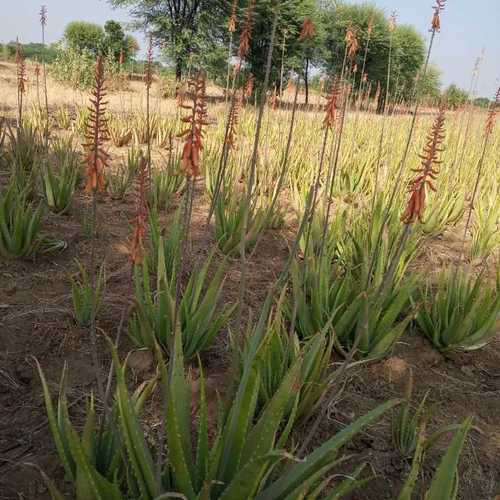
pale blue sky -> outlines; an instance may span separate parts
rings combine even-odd
[[[472,68],[483,47],[485,48],[485,59],[481,69],[478,95],[491,97],[500,83],[500,0],[449,0],[445,11],[442,15],[442,30],[436,39],[432,59],[443,71],[442,81],[446,85],[453,82],[467,89],[469,85]],[[40,37],[39,33],[38,14],[40,3],[46,3],[48,10],[47,42],[56,41],[60,38],[67,23],[73,20],[85,20],[102,24],[107,20],[112,18],[122,22],[131,21],[126,10],[113,10],[105,0],[0,0],[1,11],[0,26],[0,41],[4,42],[13,40],[18,36],[23,42],[38,41]],[[433,0],[375,0],[374,3],[389,12],[395,9],[398,11],[398,22],[414,24],[427,38],[432,10]],[[142,37],[136,34],[141,43]]]

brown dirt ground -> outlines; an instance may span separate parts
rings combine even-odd
[[[67,249],[57,254],[39,256],[34,260],[0,262],[0,499],[49,499],[48,494],[37,470],[31,464],[39,466],[63,488],[67,490],[48,427],[40,383],[35,369],[34,358],[38,359],[55,394],[63,364],[68,362],[70,375],[68,393],[72,416],[79,423],[84,411],[84,397],[93,385],[94,375],[90,361],[88,331],[74,325],[68,274],[76,271],[75,257],[87,263],[89,255],[89,242],[81,228],[88,200],[79,191],[70,214],[61,216],[47,215],[44,221],[44,232],[67,241]],[[415,376],[415,397],[417,401],[430,389],[429,401],[433,408],[431,429],[461,421],[471,414],[474,418],[474,426],[468,436],[460,467],[460,498],[466,500],[490,500],[500,493],[500,339],[481,350],[443,358],[415,331],[410,331],[399,341],[390,358],[353,368],[346,383],[332,390],[332,402],[313,442],[316,446],[355,419],[389,398],[401,396],[410,368]],[[105,259],[107,280],[104,301],[98,320],[102,372],[106,372],[109,362],[104,334],[114,337],[131,293],[130,274],[126,244],[130,233],[128,221],[133,217],[133,200],[114,201],[106,197],[100,203],[99,258]],[[382,500],[395,498],[409,470],[410,462],[401,458],[391,444],[390,421],[389,417],[358,436],[346,451],[356,464],[361,458],[367,461],[374,478],[362,493],[352,494],[352,499]],[[246,308],[257,314],[268,287],[279,271],[287,254],[287,235],[275,230],[267,232],[250,264]],[[229,359],[227,332],[223,332],[210,350],[203,355],[209,392],[226,387]],[[446,233],[431,244],[421,259],[421,265],[429,270],[450,261],[450,250],[459,246],[455,231]],[[203,226],[206,206],[196,204],[193,219],[193,257],[206,254],[212,243],[211,232],[206,233]],[[427,486],[449,438],[444,438],[426,459],[420,483]],[[230,265],[223,302],[234,303],[237,299],[239,278],[238,263]],[[133,382],[139,382],[151,376],[151,367],[138,358],[132,367]],[[120,349],[123,356],[133,347],[123,336]],[[145,417],[155,424],[157,416],[153,404]]]

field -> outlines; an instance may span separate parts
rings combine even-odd
[[[500,493],[500,353],[498,296],[500,185],[500,127],[495,128],[484,150],[486,112],[470,106],[444,111],[443,142],[434,182],[436,192],[428,190],[423,221],[400,221],[409,196],[406,186],[422,163],[421,155],[439,110],[429,107],[419,109],[405,159],[406,140],[413,121],[412,105],[402,106],[393,113],[378,113],[371,99],[338,107],[336,120],[328,135],[324,127],[326,95],[313,94],[309,105],[293,106],[294,86],[278,101],[268,100],[261,117],[259,142],[255,140],[259,111],[256,98],[242,99],[234,125],[234,139],[224,171],[219,170],[229,106],[222,89],[208,84],[198,176],[184,178],[182,131],[192,125],[180,119],[192,113],[173,99],[163,97],[159,78],[151,86],[150,112],[154,124],[150,130],[152,172],[141,192],[141,164],[127,177],[135,152],[147,150],[146,100],[143,81],[127,82],[126,89],[109,91],[107,108],[110,138],[105,147],[110,156],[105,169],[106,189],[96,196],[97,235],[92,237],[92,195],[83,189],[85,181],[81,159],[75,191],[60,214],[48,208],[44,181],[35,180],[33,203],[44,205],[40,234],[46,237],[36,250],[21,258],[0,259],[0,498],[51,499],[40,469],[70,498],[72,490],[54,445],[36,361],[40,363],[52,396],[56,395],[65,363],[68,367],[66,394],[70,417],[78,432],[82,432],[92,390],[98,415],[105,410],[95,379],[107,380],[112,354],[106,336],[117,343],[120,360],[128,356],[127,383],[131,391],[158,376],[151,332],[163,334],[137,315],[146,286],[142,284],[145,257],[158,292],[163,285],[181,296],[208,258],[208,279],[199,283],[218,311],[194,306],[182,318],[200,336],[182,340],[190,388],[194,396],[186,411],[194,428],[200,418],[199,394],[205,390],[211,440],[216,433],[217,399],[233,399],[251,341],[260,332],[257,322],[263,313],[264,334],[258,350],[260,377],[275,389],[294,364],[288,357],[311,359],[311,342],[318,339],[323,358],[316,357],[309,401],[293,425],[285,449],[300,459],[383,402],[407,396],[409,382],[413,387],[410,406],[414,411],[427,393],[425,425],[418,423],[416,432],[430,436],[437,430],[473,418],[459,459],[459,499],[492,499]],[[326,476],[331,486],[350,475],[362,461],[367,464],[360,476],[373,478],[343,498],[379,500],[397,498],[412,468],[415,445],[405,455],[393,442],[397,408],[386,412],[375,424],[359,431],[344,447],[348,458]],[[417,316],[433,302],[435,288],[463,271],[494,303],[481,302],[473,314],[454,324],[440,346],[424,334]],[[51,143],[82,157],[89,92],[72,90],[48,78]],[[96,350],[88,322],[75,320],[74,283],[80,278],[78,261],[89,270],[104,265],[101,299],[95,326]],[[17,98],[16,65],[0,62],[1,115],[12,129],[16,129]],[[420,499],[427,490],[458,425],[427,448],[415,491]],[[162,431],[162,391],[156,386],[145,405],[140,419],[151,450]],[[28,65],[23,121],[43,137],[46,122],[38,104],[33,69]],[[160,243],[149,221],[143,248],[133,246],[131,234],[152,213],[163,236]],[[452,339],[466,322],[471,336],[491,307],[484,337]],[[382,310],[381,316],[401,297],[401,304],[391,321],[383,323],[365,311]],[[14,174],[2,162],[0,184],[5,189]],[[167,359],[174,348],[169,336],[159,340]],[[197,91],[185,94],[183,104],[189,107]],[[350,319],[344,314],[352,304],[359,304]],[[349,286],[344,299],[336,284]],[[140,253],[140,264],[130,264],[135,252]],[[267,395],[257,390],[259,407]],[[7,137],[2,147],[6,152],[13,139]],[[389,287],[390,299],[377,299]],[[477,167],[483,165],[476,191]],[[402,158],[402,179],[397,183]],[[309,211],[315,196],[315,212]]]

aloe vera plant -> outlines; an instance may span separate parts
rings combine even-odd
[[[15,184],[18,190],[24,191],[28,198],[34,197],[38,173],[42,160],[42,155],[44,146],[42,136],[35,129],[25,124],[24,126],[17,128],[15,132],[11,129],[7,129],[7,135],[8,141],[6,145],[3,160],[4,166],[10,171],[11,177],[11,183]]]
[[[79,173],[70,162],[64,162],[56,169],[48,163],[43,170],[43,179],[44,195],[49,209],[55,213],[62,214],[66,212],[70,207],[78,178]]]
[[[186,357],[191,358],[209,346],[220,331],[227,323],[234,308],[225,308],[222,312],[218,312],[217,308],[222,290],[226,268],[224,261],[218,268],[212,278],[208,274],[214,255],[213,251],[199,269],[193,271],[177,307],[175,299],[175,284],[168,277],[166,269],[163,265],[159,265],[156,287],[154,293],[151,286],[148,266],[145,261],[141,269],[137,267],[134,274],[135,297],[135,307],[129,323],[129,334],[137,346],[153,348],[155,341],[168,348],[171,342],[174,331],[174,320],[178,320],[182,332],[183,348],[186,353]]]
[[[301,360],[296,361],[287,372],[277,391],[260,414],[256,416],[256,399],[259,389],[260,380],[254,368],[255,351],[250,349],[244,363],[243,372],[231,405],[220,417],[214,437],[209,436],[209,414],[206,390],[202,370],[200,377],[200,393],[197,408],[198,418],[193,430],[191,423],[191,385],[184,368],[181,333],[178,329],[174,336],[172,357],[167,371],[160,349],[155,347],[159,369],[165,411],[163,415],[169,457],[167,462],[161,459],[155,461],[153,452],[148,445],[140,422],[137,401],[130,394],[125,381],[125,369],[120,363],[115,347],[111,346],[117,385],[116,394],[119,434],[127,452],[120,454],[125,462],[126,480],[117,473],[110,479],[99,472],[90,455],[69,426],[62,431],[57,423],[47,388],[45,394],[52,431],[62,460],[76,450],[77,474],[69,477],[75,486],[77,500],[88,498],[108,498],[118,500],[137,498],[148,500],[178,496],[191,500],[206,498],[240,500],[251,498],[262,500],[277,500],[285,498],[304,498],[307,494],[319,495],[327,486],[331,488],[330,497],[334,498],[356,487],[362,467],[358,467],[348,481],[341,481],[332,487],[326,478],[329,472],[341,459],[339,455],[343,446],[367,426],[375,422],[386,412],[398,404],[398,400],[386,402],[360,418],[326,441],[310,454],[298,461],[278,447],[281,426],[286,420],[285,411],[300,385]],[[62,436],[69,435],[69,450],[65,449]],[[52,498],[61,498],[51,483]],[[62,411],[63,425],[69,422]],[[160,454],[164,444],[158,442]],[[65,463],[67,470],[74,470]]]
[[[127,482],[127,465],[124,460],[125,448],[123,429],[120,427],[118,401],[114,400],[110,412],[103,425],[100,423],[93,395],[89,395],[86,406],[85,419],[80,435],[69,417],[67,391],[67,365],[64,365],[59,386],[59,392],[56,409],[54,407],[49,387],[41,367],[37,360],[37,367],[41,381],[49,425],[60,461],[64,468],[66,479],[75,484],[75,496],[77,500],[92,498],[104,498],[115,499],[122,498],[120,490]],[[157,378],[140,385],[130,398],[130,402],[135,412],[140,415],[145,403],[153,392],[157,383]],[[54,499],[61,498],[53,485],[49,483],[49,489]],[[100,489],[102,496],[95,496],[95,488]]]
[[[491,192],[486,193],[478,199],[474,212],[474,221],[472,226],[471,257],[475,259],[479,258],[484,259],[490,255],[500,252],[500,200],[496,189],[491,189]]]
[[[465,211],[465,203],[464,196],[460,194],[456,195],[449,193],[445,194],[447,195],[434,198],[434,202],[429,208],[429,214],[421,225],[421,227],[424,233],[433,235],[438,234],[448,225],[455,224],[461,218]]]
[[[424,424],[425,414],[424,410],[426,401],[429,393],[425,394],[415,411],[412,411],[411,404],[413,385],[413,374],[410,373],[405,392],[405,397],[399,409],[393,417],[392,422],[392,430],[393,442],[398,451],[404,456],[411,456],[415,451],[419,437],[419,431]]]
[[[398,241],[401,229],[401,225],[397,212],[391,211],[385,225],[383,224],[384,218],[384,200],[379,198],[371,214],[363,213],[361,217],[354,218],[350,227],[338,234],[337,243],[338,261],[367,289],[376,289],[382,282],[393,259],[397,259],[395,271],[392,281],[395,287],[402,282],[408,266],[417,255],[421,239],[414,233],[407,239],[400,256],[396,256],[398,249]]]
[[[466,270],[459,268],[442,272],[436,285],[432,286],[429,282],[421,286],[417,298],[420,305],[416,318],[418,326],[435,347],[444,352],[456,349],[471,350],[481,348],[491,340],[496,335],[498,322],[500,318],[500,273],[497,273],[496,285],[492,286],[487,283],[482,275],[475,277]]]
[[[32,255],[37,249],[41,241],[40,234],[41,222],[43,211],[41,206],[34,208],[34,203],[27,200],[27,195],[23,192],[19,191],[15,185],[11,183],[0,195],[0,255],[5,258],[20,258]]]
[[[277,391],[288,369],[299,359],[303,360],[301,372],[302,388],[298,391],[295,399],[288,410],[293,414],[292,420],[304,420],[314,412],[326,391],[329,387],[335,374],[329,371],[333,342],[332,336],[327,335],[326,328],[305,342],[301,342],[294,331],[291,335],[286,328],[283,310],[285,295],[282,294],[273,313],[269,319],[267,329],[258,348],[256,363],[256,369],[260,379],[260,389],[258,399],[258,406],[262,407],[266,405]],[[245,348],[239,348],[238,342],[233,340],[233,346],[242,366],[246,355]]]
[[[70,277],[72,296],[74,317],[77,324],[82,327],[90,325],[92,320],[93,305],[95,300],[95,314],[97,314],[101,304],[102,294],[104,289],[105,283],[104,265],[101,265],[96,276],[96,287],[94,293],[90,277],[88,272],[84,265],[80,262],[76,261],[79,270],[78,277]]]
[[[260,233],[264,230],[266,221],[266,213],[262,209],[252,210],[247,202],[243,198],[239,199],[233,196],[227,197],[221,194],[215,202],[215,236],[219,247],[222,252],[226,254],[230,254],[238,249],[243,238],[245,238],[246,244],[246,248],[251,248],[255,243]],[[249,222],[245,236],[243,235],[245,218],[249,218]]]
[[[147,255],[147,262],[149,269],[157,275],[160,269],[166,274],[167,280],[171,285],[175,283],[180,261],[181,239],[182,234],[181,213],[181,209],[178,209],[175,213],[173,218],[168,226],[168,232],[162,231],[157,212],[153,211],[149,211],[149,220],[150,250]]]
[[[165,168],[157,169],[153,171],[151,182],[152,184],[150,192],[149,205],[158,209],[167,209],[174,195],[182,190],[185,186],[185,177],[180,175],[174,162],[169,162]]]
[[[357,343],[358,353],[364,357],[379,357],[385,355],[404,332],[411,318],[409,315],[399,322],[399,318],[410,301],[410,295],[414,287],[414,280],[407,280],[391,288],[382,296],[369,296],[363,289],[363,285],[349,272],[343,275],[341,270],[332,266],[332,253],[326,251],[322,256],[311,256],[300,266],[296,261],[291,269],[292,283],[292,298],[288,307],[289,318],[293,321],[295,315],[296,327],[302,338],[310,338],[327,327],[329,334],[333,336],[335,347],[342,355],[354,345],[355,338],[359,337]]]
[[[459,485],[458,465],[465,439],[472,423],[472,418],[467,418],[463,423],[454,427],[454,435],[440,462],[432,480],[429,488],[425,494],[425,500],[441,500],[446,499],[455,500],[457,497]],[[418,437],[413,458],[411,470],[398,496],[398,500],[412,500],[419,473],[422,467],[426,449],[426,426],[424,421],[419,426]]]
[[[121,164],[113,171],[109,172],[106,178],[107,184],[107,189],[109,193],[112,198],[118,200],[122,200],[125,196],[127,192],[131,185],[132,179],[132,173],[129,167],[125,164]]]

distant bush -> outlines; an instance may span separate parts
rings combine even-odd
[[[26,58],[29,59],[35,59],[39,61],[53,62],[57,55],[57,50],[54,45],[46,46],[40,43],[30,43],[26,44],[21,44]],[[10,42],[6,44],[0,44],[0,58],[6,61],[11,60],[11,61],[15,60],[16,50],[16,42]]]
[[[55,59],[50,67],[50,71],[54,79],[62,83],[78,89],[87,89],[92,86],[94,77],[94,69],[96,57],[91,51],[85,49],[80,51],[73,49],[67,49],[59,48]],[[105,59],[105,70],[108,76],[109,82],[108,88],[123,87],[124,78],[122,78],[123,73],[120,73],[120,65],[111,56]]]

